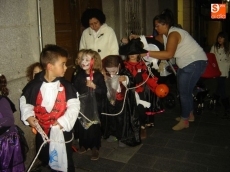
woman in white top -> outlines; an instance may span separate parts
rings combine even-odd
[[[81,37],[79,50],[84,49],[91,49],[98,52],[100,55],[102,60],[105,56],[112,55],[118,55],[118,43],[114,30],[105,23],[106,19],[105,15],[104,14],[101,10],[94,8],[90,9],[88,9],[82,13],[81,21],[82,25],[86,28],[83,32]]]
[[[177,82],[181,105],[181,116],[179,119],[179,123],[172,128],[174,130],[181,130],[189,127],[189,120],[190,122],[194,121],[193,108],[193,99],[192,95],[194,87],[202,74],[206,68],[207,64],[207,56],[203,50],[198,44],[189,34],[189,33],[182,29],[174,26],[174,19],[173,14],[168,8],[159,15],[155,17],[155,28],[158,34],[162,35],[167,39],[164,39],[166,46],[164,51],[149,51],[146,55],[146,53],[141,55],[144,56],[148,55],[161,60],[165,60],[170,59],[174,57],[176,58],[176,62],[179,68],[177,72]]]
[[[215,44],[211,47],[211,51],[210,52],[215,54],[218,65],[221,72],[221,76],[216,78],[217,80],[217,85],[215,98],[218,100],[220,97],[225,110],[224,118],[229,118],[230,112],[229,106],[230,107],[229,103],[229,99],[226,94],[226,79],[227,79],[229,75],[230,61],[230,53],[229,46],[228,37],[227,33],[223,32],[221,32],[217,35]]]

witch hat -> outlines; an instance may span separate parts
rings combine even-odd
[[[123,47],[122,55],[131,55],[138,54],[147,53],[148,51],[144,49],[143,48],[143,44],[140,40],[140,38],[135,39],[130,40],[130,42],[126,45],[124,46],[126,47]]]

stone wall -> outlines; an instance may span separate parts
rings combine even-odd
[[[26,67],[35,62],[39,60],[40,49],[39,45],[38,26],[38,19],[37,2],[40,2],[41,12],[42,34],[42,39],[43,45],[50,43],[55,43],[54,13],[53,12],[53,1],[51,0],[40,1],[34,0],[0,0],[0,61],[1,59],[0,68],[0,73],[5,75],[8,81],[8,87],[10,91],[9,98],[15,103],[17,110],[14,115],[16,120],[16,124],[20,126],[25,133],[30,149],[27,159],[26,164],[27,166],[33,160],[35,151],[34,150],[34,136],[31,131],[29,127],[24,126],[20,120],[19,105],[19,97],[20,97],[22,88],[26,85],[27,81],[25,75]]]

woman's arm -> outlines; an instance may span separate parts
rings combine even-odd
[[[149,51],[149,56],[157,59],[164,60],[170,59],[173,58],[177,48],[177,46],[180,42],[181,38],[180,34],[177,32],[171,32],[168,36],[166,47],[166,50],[162,51]],[[147,53],[143,53],[145,54],[140,54],[143,56],[147,56]]]

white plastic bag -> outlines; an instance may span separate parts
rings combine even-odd
[[[59,171],[67,172],[67,158],[65,142],[63,134],[63,132],[57,124],[56,126],[52,126],[50,134],[50,139],[49,156],[49,166],[53,169]]]

